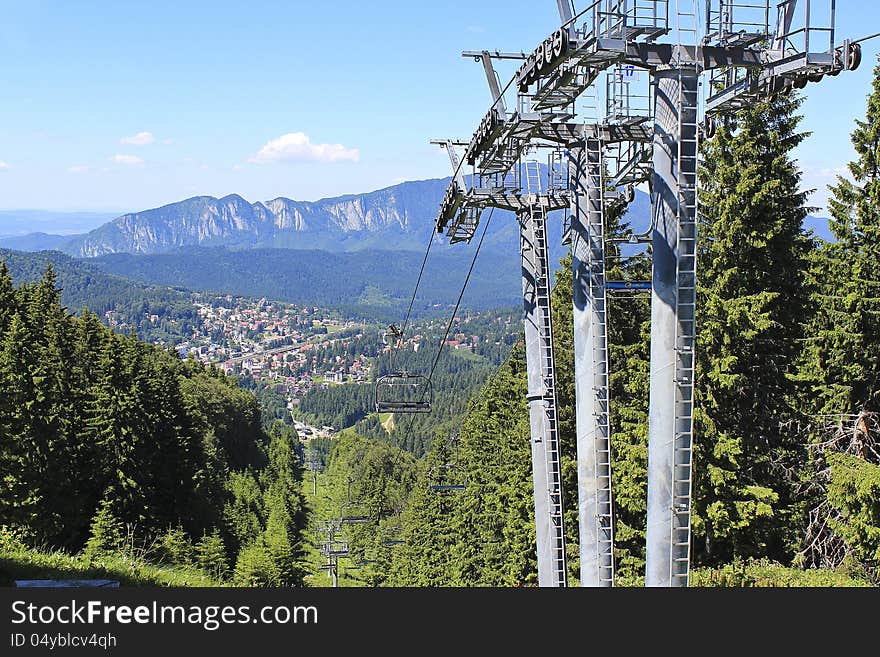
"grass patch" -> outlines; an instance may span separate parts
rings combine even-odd
[[[0,549],[0,587],[14,587],[16,580],[106,579],[119,581],[121,586],[134,587],[214,587],[225,585],[211,578],[198,569],[189,568],[158,566],[139,559],[133,559],[115,554],[89,560],[80,555],[71,555],[63,551],[40,550],[20,546]]]
[[[381,425],[388,435],[392,434],[395,428],[394,415],[393,413],[381,413],[377,415]]]
[[[788,567],[766,560],[759,560],[747,562],[738,561],[715,569],[700,568],[692,571],[690,587],[731,587],[742,588],[746,587],[813,588],[872,587],[871,583],[845,568],[838,571],[823,569],[810,569],[804,570]]]
[[[450,349],[449,352],[453,355],[464,360],[485,363],[489,363],[488,359],[481,355],[473,352],[469,349]]]

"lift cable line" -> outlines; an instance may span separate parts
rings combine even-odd
[[[428,375],[428,382],[430,383],[450,332],[473,271],[494,212],[494,208],[492,208],[486,221],[479,241],[475,251],[467,273],[445,331],[444,335],[439,342],[437,352]]]
[[[426,379],[426,385],[431,385],[434,374],[445,344],[448,338],[449,334],[475,265],[487,231],[492,219],[493,209],[490,213],[484,225],[483,232],[479,241],[466,276],[460,291],[454,308],[452,312],[443,337],[438,341],[437,351],[429,373]],[[408,424],[408,434],[404,436],[404,444],[407,437],[411,437],[414,423],[414,419]],[[420,401],[424,402],[424,395],[429,390],[426,388]]]
[[[429,240],[417,279],[409,305],[404,321],[400,330],[400,342],[404,339],[410,318],[415,299],[422,279],[424,274],[426,265],[431,248],[435,240],[434,241],[435,236],[433,230],[429,234]]]
[[[862,42],[880,35],[836,41],[836,0],[594,0],[576,14],[570,0],[557,0],[561,25],[530,54],[472,51],[462,53],[483,63],[493,102],[469,142],[442,142],[450,152],[454,174],[439,209],[435,228],[453,243],[472,241],[486,207],[514,211],[519,222],[539,586],[566,586],[565,558],[546,223],[546,214],[557,209],[571,213],[563,241],[572,251],[574,290],[574,339],[581,585],[613,586],[609,374],[606,293],[652,293],[648,461],[647,586],[688,586],[690,567],[695,352],[696,334],[697,175],[700,139],[712,139],[717,118],[860,66]],[[647,183],[652,200],[651,231],[625,241],[651,244],[652,282],[606,281],[606,245],[620,240],[608,237],[605,224],[612,204],[633,202],[633,186]],[[512,79],[501,89],[492,59],[517,59],[523,62]],[[541,167],[529,158],[536,152],[550,152],[546,188],[541,190]],[[635,93],[630,77],[636,70],[647,73],[647,93]],[[582,98],[595,115],[576,120],[577,100]],[[606,76],[605,111],[599,109],[600,76]],[[469,181],[460,173],[466,161],[474,169]],[[504,100],[512,85],[516,93],[515,105]],[[465,146],[463,159],[453,150]]]
[[[494,207],[490,212],[485,223],[482,234],[474,253],[470,266],[459,293],[455,307],[452,312],[443,337],[438,344],[436,356],[433,361],[431,369],[426,381],[428,385],[432,385],[432,379],[452,326],[473,271],[485,237],[491,222],[494,211]],[[402,440],[398,441],[397,445],[399,452],[392,465],[392,469],[399,465],[407,439],[413,437],[415,418],[413,417],[408,424]],[[485,383],[477,399],[481,399],[485,391]],[[423,397],[420,401],[425,401]]]
[[[850,42],[853,44],[859,44],[866,41],[876,38],[880,37],[880,33],[876,33],[869,36],[858,39]]]

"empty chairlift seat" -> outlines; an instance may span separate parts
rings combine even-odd
[[[350,524],[369,523],[375,521],[367,506],[358,501],[348,501],[341,506],[340,513],[339,522],[343,524]]]
[[[375,385],[375,405],[377,413],[430,413],[433,399],[431,382],[427,377],[405,372],[399,372],[386,375],[378,378]]]
[[[434,482],[428,487],[432,492],[440,494],[448,494],[461,493],[465,491],[467,487],[467,481],[463,470],[453,463],[449,463],[444,465],[433,468]]]

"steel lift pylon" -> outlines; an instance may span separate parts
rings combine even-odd
[[[607,338],[608,292],[619,289],[652,291],[651,373],[650,377],[646,586],[686,586],[689,580],[696,330],[697,174],[700,133],[711,139],[715,118],[781,92],[785,93],[858,66],[862,57],[858,42],[835,42],[836,0],[595,0],[577,12],[570,0],[556,0],[562,25],[530,54],[480,51],[463,53],[483,63],[494,102],[469,142],[445,142],[456,172],[441,205],[436,227],[453,242],[469,242],[476,232],[482,210],[488,206],[513,210],[520,222],[532,430],[539,584],[563,585],[564,558],[559,560],[557,547],[564,546],[559,495],[560,525],[555,526],[558,449],[548,451],[555,424],[555,383],[549,315],[549,272],[540,262],[546,259],[546,212],[569,208],[574,290],[574,322],[581,584],[587,587],[613,585],[613,532]],[[653,273],[651,282],[606,281],[605,211],[621,186],[650,184],[653,220],[650,235],[635,240],[652,243]],[[564,148],[569,161],[568,190],[548,189],[539,204],[525,202],[530,188],[520,162],[535,148]],[[600,75],[609,74],[606,115],[575,124],[576,100],[594,96]],[[633,101],[626,78],[635,68],[652,76],[647,112],[630,112]],[[512,82],[502,88],[492,65],[492,59],[521,60]],[[700,103],[700,79],[708,71],[707,99]],[[464,161],[452,156],[452,149],[465,146]],[[465,163],[474,169],[469,181],[461,172]],[[817,25],[821,4],[826,8],[824,24]],[[517,102],[504,102],[511,89]]]
[[[567,586],[567,578],[563,512],[563,498],[555,367],[550,299],[550,279],[552,271],[549,266],[546,221],[547,208],[543,198],[538,194],[529,193],[525,199],[528,207],[516,214],[520,229],[526,358],[528,377],[527,401],[529,406],[530,426],[536,518],[539,586]]]

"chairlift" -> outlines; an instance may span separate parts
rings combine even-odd
[[[341,505],[340,512],[339,522],[343,524],[359,524],[373,522],[373,518],[369,513],[368,507],[360,502],[355,500],[349,500]]]
[[[329,541],[321,544],[321,554],[328,557],[333,556],[348,556],[350,553],[349,541]]]
[[[436,473],[434,480],[436,483],[430,485],[429,489],[433,492],[441,494],[460,493],[467,489],[467,479],[464,471],[459,465],[458,435],[454,434],[447,442],[446,447],[455,444],[455,457],[454,461],[445,463],[442,465],[436,466],[430,470]]]
[[[388,330],[385,334],[386,344],[394,345],[398,341],[402,339],[403,335],[402,329],[398,327],[393,323],[389,325]],[[389,337],[393,337],[393,342],[388,342]]]
[[[431,382],[427,377],[406,372],[398,372],[378,377],[375,386],[375,407],[377,413],[430,413],[434,396]]]
[[[437,473],[435,479],[436,483],[430,485],[429,489],[433,492],[441,494],[460,493],[466,490],[467,486],[466,478],[463,471],[454,463],[448,463],[431,469]]]

